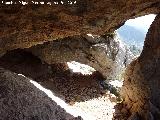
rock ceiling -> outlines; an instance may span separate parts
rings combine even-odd
[[[37,4],[39,5],[32,4],[24,5],[20,4],[8,5],[0,4],[0,54],[4,53],[8,50],[12,50],[18,48],[26,48],[30,47],[34,45],[41,44],[44,42],[66,37],[69,36],[79,35],[83,35],[88,33],[95,34],[103,34],[106,32],[110,32],[115,30],[125,23],[126,20],[139,16],[152,13],[158,13],[160,10],[160,0],[135,0],[137,1],[129,0],[87,0],[76,0],[76,4],[63,4],[43,5]],[[31,2],[31,0],[26,0],[26,2]],[[17,1],[19,0],[15,0],[13,2]],[[59,0],[55,2],[60,2]],[[63,2],[65,3],[65,0]]]

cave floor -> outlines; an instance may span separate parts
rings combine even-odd
[[[67,70],[62,70],[64,69],[60,68],[57,69],[57,65],[56,64],[51,66],[45,63],[42,63],[38,58],[34,56],[29,53],[19,50],[15,50],[8,53],[1,58],[0,59],[0,66],[11,71],[16,73],[21,74],[32,79],[41,85],[45,88],[51,90],[54,94],[65,102],[73,111],[77,111],[84,120],[111,120],[115,111],[114,106],[116,105],[117,101],[116,96],[112,94],[107,90],[105,90],[101,87],[99,83],[99,79],[96,72],[90,75],[84,75],[80,73],[73,73]]]

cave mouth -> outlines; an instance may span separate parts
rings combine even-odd
[[[149,14],[147,15],[146,15],[127,20],[124,25],[121,26],[121,27],[114,31],[118,38],[120,42],[119,41],[119,45],[123,48],[121,49],[125,49],[127,48],[128,53],[125,54],[127,55],[129,53],[131,57],[130,59],[131,59],[126,65],[127,58],[125,62],[124,60],[125,66],[123,70],[120,75],[119,74],[118,80],[123,82],[126,69],[129,64],[139,57],[143,50],[143,48],[146,36],[149,29],[156,16],[156,14]],[[119,59],[116,61],[120,61],[120,59]]]
[[[136,19],[130,19],[125,22],[125,24],[118,29],[116,31],[122,42],[123,42],[127,45],[129,49],[133,54],[134,56],[138,57],[141,53],[143,49],[144,43],[145,38],[147,33],[150,26],[154,20],[156,16],[155,14],[150,14],[148,15],[147,15],[135,18]]]
[[[138,110],[141,103],[138,103],[140,99],[139,97],[138,101],[134,101],[134,97],[136,99],[141,92],[139,87],[141,83],[138,83],[135,79],[141,80],[142,79],[143,81],[143,78],[140,79],[139,78],[135,78],[140,74],[141,74],[141,67],[140,70],[137,72],[136,69],[137,69],[135,66],[136,63],[142,55],[146,46],[144,46],[146,41],[147,41],[147,38],[146,38],[149,31],[150,27],[156,16],[155,14],[150,14],[144,16],[138,17],[134,19],[130,19],[125,22],[125,24],[118,29],[116,31],[119,37],[124,44],[126,44],[129,49],[129,51],[133,54],[133,58],[131,62],[125,67],[124,72],[125,70],[123,77],[123,85],[120,91],[120,96],[122,100],[122,102],[121,103],[116,105],[115,108],[115,113],[114,119],[122,119],[126,120],[131,119],[145,119],[143,118],[147,113],[143,116],[135,112],[135,113],[133,111],[139,111]],[[144,94],[149,94],[146,92],[145,90]],[[128,105],[125,103],[126,101],[129,103]],[[130,106],[129,104],[133,104],[135,105]],[[131,109],[133,109],[135,110],[131,111]],[[138,73],[134,73],[135,71]],[[140,107],[143,109],[145,108]],[[148,110],[150,109],[148,108],[147,108]],[[137,93],[137,97],[136,95]]]

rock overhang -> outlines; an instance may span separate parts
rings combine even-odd
[[[64,38],[69,36],[82,35],[88,34],[88,33],[101,35],[107,32],[111,32],[123,25],[125,21],[131,18],[151,13],[157,14],[160,10],[160,0],[141,0],[135,1],[129,0],[125,1],[119,0],[115,1],[109,0],[108,1],[104,0],[82,0],[70,1],[75,4],[68,4],[65,0],[59,1],[60,0],[51,1],[53,4],[51,5],[47,4],[48,0],[44,0],[44,5],[40,4],[25,4],[27,5],[17,4],[7,5],[0,3],[0,14],[1,18],[0,23],[0,52],[1,54],[9,50],[20,48],[28,48],[35,45],[61,38]],[[24,0],[27,2],[33,2],[30,0]],[[18,0],[14,0],[14,2],[18,2]],[[40,3],[40,0],[35,1]],[[56,2],[61,4],[54,4]],[[62,2],[65,4],[60,3]]]

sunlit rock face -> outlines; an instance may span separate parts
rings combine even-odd
[[[131,116],[135,115],[139,117],[139,119],[150,120],[159,120],[160,118],[160,58],[160,28],[159,30],[160,22],[160,15],[157,15],[157,16],[155,20],[152,24],[148,32],[146,37],[143,51],[139,58],[131,63],[129,67],[127,68],[125,78],[124,85],[121,93],[124,99],[124,106],[131,112]]]
[[[89,34],[85,37],[79,36],[70,37],[63,39],[51,42],[48,42],[42,45],[38,45],[25,50],[32,52],[32,53],[37,56],[43,61],[47,62],[48,64],[61,63],[74,61],[91,66],[92,67],[96,70],[103,74],[108,80],[113,79],[118,79],[124,68],[130,63],[134,56],[132,54],[129,50],[126,45],[125,45],[119,40],[118,36],[114,33],[115,34],[109,34],[102,36],[93,35]]]
[[[64,4],[41,5],[37,5],[29,4],[24,6],[21,4],[8,5],[0,4],[0,54],[4,54],[6,51],[11,50],[18,48],[27,48],[39,44],[41,44],[47,41],[52,41],[56,39],[63,38],[70,36],[78,35],[83,34],[88,34],[88,33],[101,35],[106,32],[113,31],[120,27],[125,21],[131,18],[142,15],[152,13],[158,13],[160,9],[160,0],[135,0],[137,1],[129,0],[126,1],[122,0],[115,0],[117,1],[109,0],[76,0],[76,4],[66,4],[66,0],[62,0]],[[58,0],[55,0],[55,2],[62,3]],[[24,0],[27,2],[31,2],[31,0]],[[43,0],[36,0],[37,3]],[[19,0],[13,0],[18,2]],[[45,0],[46,4],[47,0]]]
[[[82,120],[80,116],[77,118],[68,113],[60,106],[54,101],[50,98],[42,91],[32,84],[31,79],[27,78],[22,75],[5,70],[1,68],[0,69],[0,115],[0,119],[5,120],[11,120],[15,119],[22,120],[63,120],[61,119],[70,120]]]

